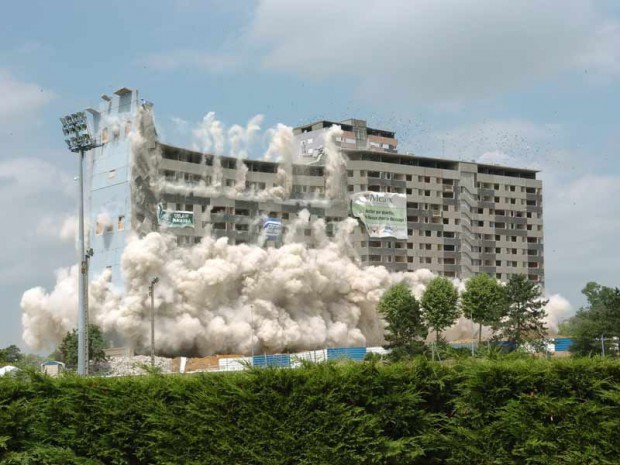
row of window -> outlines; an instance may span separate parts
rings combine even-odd
[[[488,247],[472,246],[472,253],[498,254],[502,253],[516,255],[539,256],[542,254],[537,250],[532,250],[523,248],[493,247]],[[414,242],[390,242],[374,241],[360,241],[360,247],[391,249],[414,249]],[[436,250],[455,251],[455,246],[451,244],[434,244]],[[419,250],[433,250],[433,244],[429,243],[418,243]],[[454,237],[454,233],[443,232],[443,237]],[[441,231],[437,231],[437,237],[441,237]],[[528,239],[528,243],[532,243]]]
[[[361,258],[362,262],[379,263],[413,263],[417,262],[421,264],[430,265],[457,265],[456,259],[454,258],[420,256],[416,257],[412,256],[369,255],[363,255]],[[538,263],[533,263],[512,261],[508,260],[504,261],[499,260],[492,262],[487,260],[483,261],[479,260],[472,260],[472,266],[492,266],[499,267],[504,266],[510,268],[523,268],[538,269],[539,267]]]
[[[515,192],[519,192],[529,194],[540,194],[541,190],[540,188],[510,185],[508,184],[503,184],[504,188],[504,191]],[[500,190],[500,184],[498,183],[490,184],[492,183],[485,183],[477,182],[476,185],[477,188]]]
[[[419,183],[429,183],[433,182],[445,186],[454,186],[459,180],[445,178],[426,176],[416,176],[408,174],[397,173],[389,172],[375,171],[359,170],[359,177],[365,177],[379,179],[402,181],[413,181],[415,177]],[[347,173],[348,177],[354,177],[356,171],[352,170],[348,170]]]
[[[111,129],[107,127],[104,127],[101,132],[101,141],[104,145],[110,141],[110,133],[111,131],[111,136],[114,141],[119,140],[121,136],[122,131],[120,125],[114,125]],[[126,121],[124,124],[124,135],[127,136],[131,131],[131,121]]]
[[[492,202],[496,204],[505,203],[505,204],[527,206],[534,206],[532,207],[540,206],[540,202],[536,200],[519,199],[511,197],[506,197],[502,198],[498,196],[480,196],[478,201],[488,202]]]
[[[433,183],[439,184],[444,186],[453,186],[457,184],[459,180],[455,179],[419,175],[417,176],[407,174],[379,171],[373,171],[359,170],[359,176],[364,177],[389,180],[412,181],[416,178],[419,183],[424,183],[428,184]],[[495,183],[494,184],[477,182],[475,187],[497,190],[503,185],[504,191],[509,192],[517,192],[529,194],[540,194],[541,190],[540,188],[529,187]],[[355,170],[347,170],[348,177],[353,177],[355,174]]]

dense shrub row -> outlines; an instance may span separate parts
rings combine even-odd
[[[420,360],[395,364],[361,363],[321,364],[294,370],[261,369],[248,372],[195,375],[151,376],[112,379],[67,377],[55,379],[33,374],[23,379],[0,379],[0,464],[426,464],[618,464],[620,459],[620,363],[606,360],[562,360],[470,361],[449,365]]]

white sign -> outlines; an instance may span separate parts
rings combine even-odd
[[[391,193],[371,192],[367,191],[353,194],[351,196],[351,207],[352,215],[360,219],[366,227],[369,237],[374,238],[378,238],[393,237],[397,239],[407,239],[406,194]]]

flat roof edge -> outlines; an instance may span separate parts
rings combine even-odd
[[[383,152],[379,152],[368,150],[345,149],[342,151],[346,154],[360,153],[369,154],[387,157],[405,157],[428,161],[441,161],[449,163],[464,163],[473,164],[477,166],[493,169],[504,169],[532,173],[540,173],[540,170],[504,165],[497,165],[485,163],[480,163],[463,160],[459,160],[436,157],[425,157],[398,152],[397,153]],[[158,142],[161,147],[175,150],[179,150],[199,154],[204,154],[202,152],[187,148],[174,145],[168,143]],[[277,164],[277,162],[270,160],[266,160],[251,158],[246,158],[247,161]],[[220,155],[221,158],[237,160],[237,157],[226,155]],[[216,156],[215,154],[205,152],[205,154],[212,156]]]

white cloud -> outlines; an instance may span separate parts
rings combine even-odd
[[[55,94],[37,83],[21,81],[5,69],[0,69],[0,155],[0,210],[3,216],[3,226],[0,230],[0,239],[2,260],[0,264],[0,293],[3,305],[7,309],[0,332],[0,339],[8,343],[19,343],[19,313],[10,311],[19,307],[19,301],[23,290],[40,283],[47,284],[53,270],[60,265],[74,263],[76,259],[74,244],[60,241],[58,236],[66,213],[75,211],[76,186],[71,177],[58,166],[68,157],[64,151],[61,160],[55,152],[50,152],[40,136],[33,136],[33,127],[38,124],[42,108],[54,98]],[[46,217],[53,219],[41,231],[41,220]]]
[[[75,188],[71,176],[54,165],[42,159],[28,158],[19,158],[0,161],[0,178],[6,183],[10,185],[9,187],[0,185],[0,197],[12,202],[11,193],[15,196],[38,199],[42,194],[53,192],[65,195],[71,195]]]
[[[593,36],[592,44],[589,50],[577,59],[577,64],[587,72],[592,71],[593,78],[599,80],[607,80],[620,77],[620,22],[607,22],[599,27]]]
[[[620,175],[584,174],[567,181],[558,182],[551,177],[546,187],[546,197],[545,220],[549,226],[548,233],[551,249],[546,252],[551,253],[559,269],[593,273],[604,271],[617,274],[617,264],[620,260],[620,250],[617,246],[618,234],[620,230],[620,204],[617,200],[620,196]]]
[[[158,53],[153,53],[146,56],[139,61],[142,65],[159,70],[198,69],[215,73],[219,73],[233,69],[239,66],[241,62],[240,57],[232,54],[220,53],[208,53],[196,50],[184,49]]]
[[[52,216],[45,216],[41,218],[37,225],[36,230],[37,234],[46,239],[55,239],[64,242],[74,243],[77,239],[78,235],[78,218],[74,215],[56,215]]]
[[[506,0],[448,0],[439,2],[434,0],[370,0],[295,2],[284,0],[262,0],[258,5],[250,40],[267,45],[266,66],[296,73],[304,77],[325,78],[340,76],[349,77],[363,95],[373,98],[405,98],[417,101],[450,101],[485,96],[525,84],[576,66],[585,60],[597,67],[616,66],[617,50],[610,46],[611,34],[605,32],[603,16],[597,10],[598,5],[592,0],[566,0],[561,3],[527,0],[517,2]]]
[[[68,234],[68,225],[64,223],[67,213],[75,211],[76,207],[77,187],[71,176],[44,159],[24,158],[4,160],[0,158],[0,209],[3,219],[0,238],[2,260],[0,264],[0,296],[7,311],[3,321],[4,325],[0,330],[0,339],[12,343],[18,343],[19,313],[7,310],[19,308],[19,300],[22,292],[32,286],[41,284],[46,285],[51,284],[53,270],[61,266],[75,263],[76,257],[74,242],[61,240],[61,234]]]
[[[33,83],[28,83],[17,80],[9,73],[5,70],[0,69],[0,108],[0,121],[8,121],[39,109],[54,98],[54,94]]]

